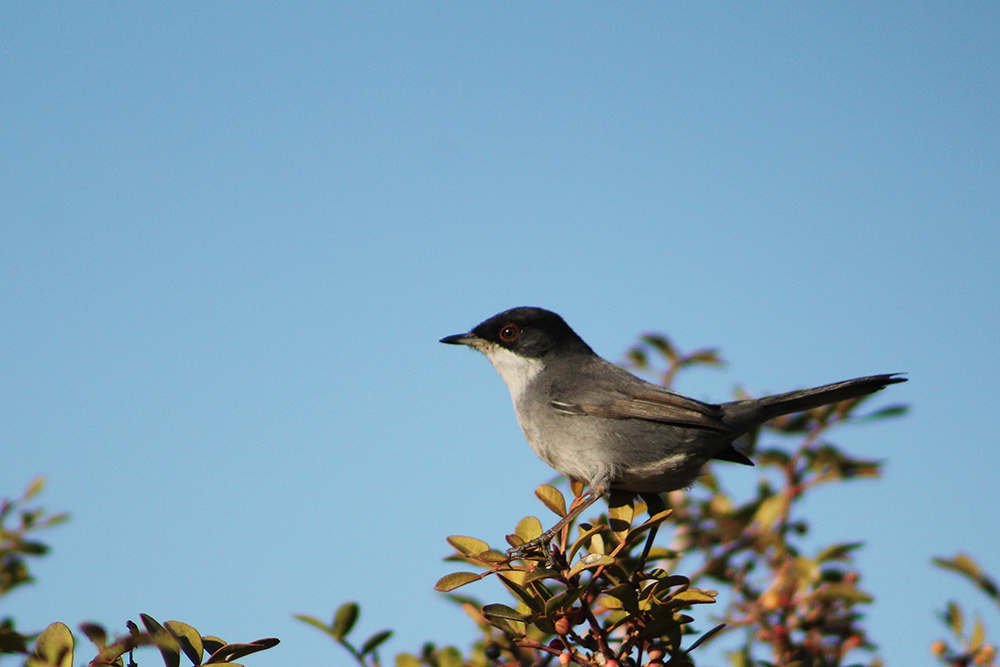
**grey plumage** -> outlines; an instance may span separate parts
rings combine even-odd
[[[445,337],[441,342],[467,345],[486,354],[510,389],[518,422],[530,446],[543,461],[565,476],[590,484],[591,497],[584,507],[611,488],[640,493],[661,493],[689,486],[712,458],[753,465],[751,461],[733,445],[740,437],[774,417],[863,396],[906,379],[894,374],[877,375],[761,398],[715,404],[704,403],[650,383],[601,358],[556,314],[540,308],[521,307],[505,311],[482,322],[467,334]]]

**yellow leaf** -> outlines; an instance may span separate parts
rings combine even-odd
[[[46,627],[38,637],[35,643],[35,656],[45,664],[55,667],[73,667],[74,639],[72,633],[66,625],[60,622],[55,622]]]
[[[541,500],[546,507],[560,517],[566,516],[566,508],[565,499],[561,492],[551,485],[541,485],[535,489],[536,496]]]
[[[610,565],[615,563],[615,559],[609,556],[597,554],[589,554],[581,559],[572,567],[567,576],[572,577],[587,569]]]
[[[515,534],[522,538],[526,542],[536,538],[542,535],[543,531],[541,523],[536,517],[528,516],[519,521],[515,529]]]
[[[717,595],[716,591],[708,589],[689,588],[685,590],[680,591],[672,596],[672,600],[680,601],[691,604],[708,603],[714,603]]]
[[[489,545],[485,542],[476,538],[471,537],[454,535],[447,538],[448,543],[461,553],[467,556],[475,556],[481,553],[489,550]]]

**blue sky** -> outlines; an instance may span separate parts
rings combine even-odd
[[[178,3],[54,3],[8,4],[0,18],[0,431],[2,495],[16,496],[35,474],[49,478],[44,505],[73,513],[73,521],[45,536],[55,552],[35,566],[40,582],[9,597],[4,608],[25,629],[94,619],[115,628],[141,611],[235,641],[278,635],[280,647],[249,659],[257,665],[349,658],[290,614],[329,615],[344,599],[362,602],[361,633],[396,628],[387,652],[416,649],[426,639],[463,645],[475,635],[464,614],[432,593],[451,534],[471,534],[496,544],[524,514],[545,514],[531,492],[551,474],[522,441],[503,384],[483,358],[436,342],[512,305],[541,305],[560,312],[600,354],[617,361],[642,331],[665,331],[683,348],[717,346],[730,366],[683,375],[677,388],[700,399],[726,401],[737,384],[758,395],[879,372],[908,372],[911,379],[878,399],[914,405],[906,420],[840,431],[838,443],[857,456],[885,459],[885,479],[818,491],[808,505],[816,544],[864,539],[863,583],[876,597],[868,625],[889,664],[930,664],[927,644],[944,633],[932,613],[952,596],[979,610],[997,638],[1000,620],[956,578],[929,566],[929,557],[966,550],[999,576],[995,378],[1000,375],[998,266],[1000,7],[994,3],[850,3],[787,5],[664,3]],[[732,467],[726,480],[751,486],[755,471]]]

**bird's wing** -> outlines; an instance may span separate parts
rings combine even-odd
[[[644,381],[619,368],[609,365],[613,369],[601,368],[584,383],[574,383],[576,387],[585,386],[585,391],[563,392],[557,385],[553,387],[551,405],[558,413],[574,416],[592,416],[615,419],[638,419],[708,429],[730,434],[734,430],[722,420],[722,411],[718,406],[695,400]]]

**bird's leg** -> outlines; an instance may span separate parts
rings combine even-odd
[[[666,509],[666,505],[661,494],[647,493],[649,494],[640,494],[646,503],[648,516],[652,517]],[[637,563],[636,572],[641,572],[644,568],[647,559],[658,531],[659,525],[654,525],[650,530],[647,535],[643,550]]]
[[[539,536],[507,551],[506,554],[509,559],[522,557],[526,552],[532,549],[541,549],[546,558],[551,560],[550,543],[563,528],[574,520],[585,510],[600,498],[605,492],[604,487],[592,487],[581,502],[554,525]]]

